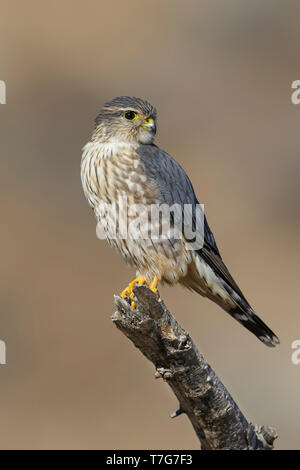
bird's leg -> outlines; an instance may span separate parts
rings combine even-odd
[[[148,285],[151,290],[156,294],[158,293],[158,289],[157,288],[159,280],[157,276],[155,275],[151,283],[149,284]]]
[[[145,277],[140,275],[141,276],[139,276],[131,282],[129,284],[125,289],[121,292],[120,297],[126,298],[128,294],[131,295],[136,284],[140,284],[141,285],[146,284],[146,280]]]
[[[145,277],[141,275],[135,279],[131,282],[129,284],[125,289],[121,292],[120,297],[125,298],[129,297],[131,301],[131,306],[132,308],[136,308],[135,301],[134,303],[133,296],[134,298],[133,288],[137,285],[148,285],[148,286],[157,296],[157,286],[159,281],[157,276],[155,275],[151,283],[147,283]]]
[[[151,283],[146,282],[145,278],[142,276],[139,277],[142,278],[142,282],[138,282],[137,284],[146,284],[150,289],[153,293],[154,292],[157,296],[158,294],[157,286],[159,281],[157,276],[155,275]],[[134,310],[136,307],[135,303],[133,299],[134,297],[134,295],[133,290],[129,296],[131,300],[131,306]]]

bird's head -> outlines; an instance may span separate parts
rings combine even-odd
[[[132,97],[123,96],[115,98],[103,106],[95,121],[95,129],[93,135],[93,140],[98,141],[107,141],[111,139],[133,143],[148,144],[153,141],[156,131],[156,109],[149,103],[143,99]]]

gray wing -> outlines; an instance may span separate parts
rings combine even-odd
[[[199,204],[192,185],[187,175],[181,166],[168,154],[153,144],[151,145],[140,145],[137,151],[145,167],[147,175],[156,183],[159,189],[160,199],[161,202],[169,205],[178,204],[182,205],[187,204],[191,204],[194,209]],[[216,274],[228,284],[242,299],[246,300],[241,291],[232,277],[222,259],[213,234],[209,227],[206,217],[204,215],[204,242],[203,247],[196,253],[212,268]]]
[[[203,247],[196,251],[197,255],[205,261],[213,270],[219,278],[223,280],[223,284],[235,304],[234,308],[225,309],[229,313],[238,321],[261,340],[265,344],[269,346],[274,346],[280,342],[276,336],[269,328],[255,313],[243,295],[241,291],[232,277],[222,259],[218,249],[213,235],[205,218],[204,223],[204,240]],[[179,164],[169,155],[154,145],[144,145],[139,147],[138,152],[145,166],[148,177],[157,183],[161,202],[169,205],[178,204],[192,204],[194,208],[198,202],[191,183],[185,172]]]

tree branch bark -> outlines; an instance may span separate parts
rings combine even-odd
[[[171,416],[174,417],[183,412],[187,414],[200,441],[202,450],[225,449],[246,450],[273,449],[273,441],[278,437],[274,428],[256,425],[249,423],[222,383],[197,349],[189,335],[178,323],[166,307],[161,299],[145,286],[138,286],[134,288],[136,309],[132,309],[130,305],[125,299],[115,296],[115,303],[118,309],[112,317],[114,323],[154,365],[156,369],[155,377],[162,377],[169,385],[178,399],[180,406],[178,411]]]

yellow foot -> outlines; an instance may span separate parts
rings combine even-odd
[[[133,295],[134,297],[133,291],[133,287],[134,289],[135,285],[141,285],[146,284],[146,280],[144,276],[139,276],[131,282],[129,284],[121,293],[120,296],[126,299],[128,295],[131,300],[131,304],[132,308],[135,308],[135,304],[133,300]]]
[[[133,296],[134,298],[133,288],[137,285],[148,285],[149,288],[157,295],[158,295],[157,286],[159,281],[157,276],[154,276],[154,277],[151,283],[147,283],[145,277],[143,276],[138,276],[136,279],[129,283],[129,285],[122,291],[120,295],[121,297],[126,299],[128,296],[131,300],[131,306],[132,308],[136,308],[135,301],[134,303]]]
[[[149,284],[148,284],[150,289],[157,295],[158,295],[158,290],[157,288],[159,280],[157,276],[155,275],[151,283]]]

